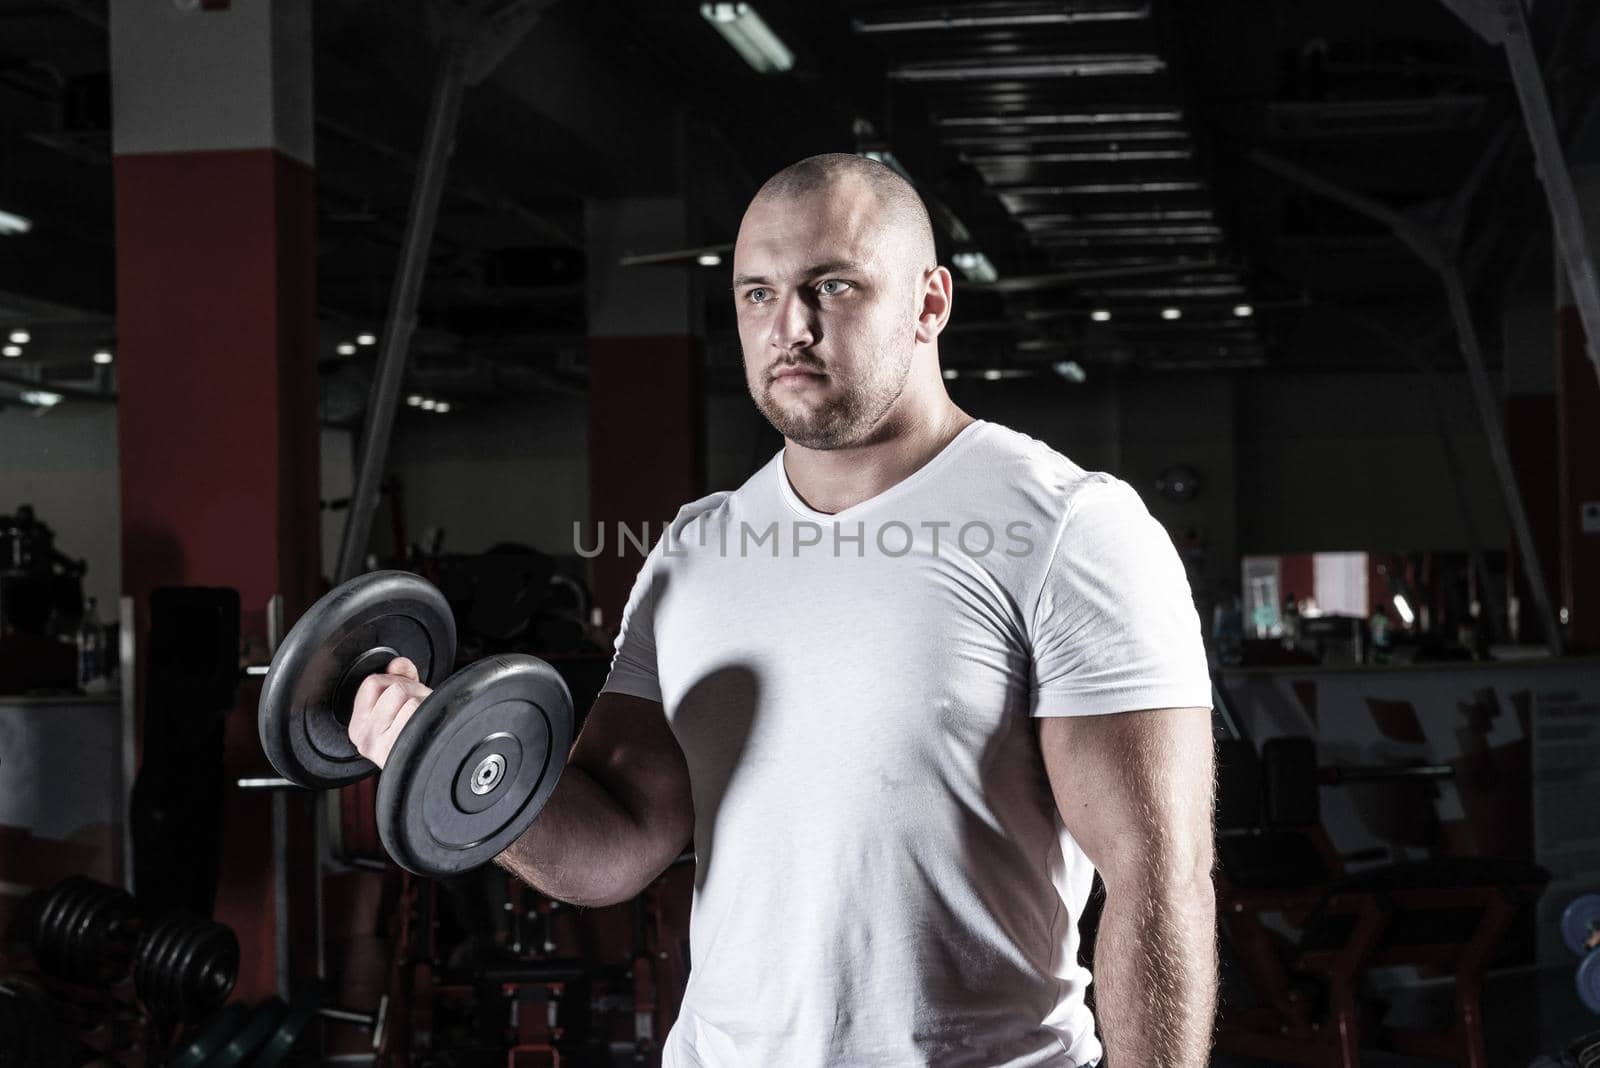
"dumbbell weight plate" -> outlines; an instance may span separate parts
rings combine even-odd
[[[251,1068],[275,1068],[287,1058],[309,1025],[315,1018],[321,1003],[321,995],[313,991],[296,999],[251,1063]]]
[[[1588,942],[1600,929],[1600,893],[1587,893],[1574,898],[1566,907],[1561,916],[1560,927],[1564,943],[1571,952],[1581,957],[1591,952]]]
[[[191,1040],[169,1059],[167,1068],[199,1068],[222,1050],[226,1044],[246,1023],[249,1011],[244,1005],[235,1003],[222,1008],[201,1027]]]
[[[395,656],[406,656],[416,665],[422,682],[431,685],[453,668],[456,637],[454,619],[446,599],[431,583],[406,571],[378,571],[350,580],[321,597],[291,630],[277,650],[262,687],[258,723],[262,746],[275,769],[285,778],[309,788],[333,788],[363,779],[376,769],[355,750],[346,732],[355,692],[363,678],[382,671]]]
[[[283,1000],[273,997],[259,1005],[242,1028],[232,1036],[217,1055],[207,1062],[205,1068],[234,1068],[265,1044],[286,1016],[288,1009]]]
[[[1592,1013],[1600,1014],[1600,949],[1590,951],[1578,966],[1576,977],[1576,988],[1579,999]]]
[[[572,739],[574,717],[570,693],[554,667],[529,655],[499,655],[482,660],[452,675],[420,705],[395,742],[378,782],[376,813],[384,847],[395,861],[417,875],[443,877],[481,866],[503,851],[533,821],[548,799],[564,767]]]

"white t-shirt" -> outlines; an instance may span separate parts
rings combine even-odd
[[[663,1068],[842,1068],[846,1066],[1076,1066],[1094,1063],[1102,1051],[1083,995],[1091,976],[1078,962],[1078,923],[1094,868],[1060,821],[1031,718],[1212,704],[1200,628],[1182,565],[1168,536],[1127,483],[1082,469],[1041,442],[993,423],[971,423],[927,465],[877,496],[831,516],[809,509],[791,488],[780,453],[739,488],[686,505],[650,553],[630,594],[605,690],[659,701],[688,762],[695,813],[696,882],[690,929],[691,971],[680,1015],[664,1045]]]

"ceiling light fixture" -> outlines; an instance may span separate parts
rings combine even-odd
[[[788,71],[794,66],[794,54],[765,22],[749,3],[701,3],[700,10],[703,19],[711,24],[755,72],[764,74]]]
[[[356,339],[358,345],[365,346],[370,346],[376,344],[376,336],[370,333],[360,333]]]
[[[437,402],[434,410],[438,413],[446,413],[450,411],[451,407],[450,402]]]
[[[0,236],[6,236],[26,234],[31,230],[33,225],[31,220],[23,216],[0,210]]]
[[[98,365],[109,365],[114,361],[113,353],[108,350],[99,350],[93,353],[93,362]]]
[[[952,256],[952,263],[961,271],[968,281],[980,283],[989,283],[998,280],[999,276],[995,267],[983,252],[975,250],[955,252]]]
[[[698,255],[696,261],[700,266],[711,267],[720,265],[722,261],[720,255],[715,253],[705,253]]]
[[[1107,309],[1096,309],[1091,311],[1090,318],[1096,322],[1106,322],[1111,320],[1113,314]]]
[[[23,402],[46,408],[50,408],[61,402],[64,398],[61,394],[53,392],[40,390],[29,390],[21,392],[20,397]]]
[[[345,356],[354,355],[357,350],[356,345],[347,342],[341,343],[336,347],[337,354]]]
[[[23,349],[17,345],[5,345],[0,351],[5,357],[13,358],[20,357],[23,353]]]
[[[1162,310],[1161,317],[1165,320],[1171,321],[1181,319],[1182,313],[1180,309],[1173,307],[1167,307]]]
[[[26,330],[13,330],[9,335],[9,342],[16,344],[27,344],[31,339],[31,334]]]
[[[436,410],[437,402],[432,399],[423,399],[420,404],[420,406],[423,410],[430,411]]]
[[[1252,316],[1254,311],[1253,306],[1246,303],[1242,303],[1235,306],[1233,310],[1235,316],[1243,318]]]
[[[413,394],[407,397],[406,401],[407,405],[415,407],[419,406],[423,403],[423,399],[421,395]]]
[[[1086,379],[1086,372],[1077,361],[1067,360],[1055,362],[1052,366],[1056,373],[1066,380],[1073,383],[1083,383]]]

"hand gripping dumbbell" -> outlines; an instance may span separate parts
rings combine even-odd
[[[392,859],[416,875],[444,877],[480,866],[496,857],[530,825],[548,799],[564,767],[573,732],[573,703],[565,683],[547,662],[525,655],[495,655],[452,674],[456,639],[453,615],[443,595],[426,580],[405,571],[378,571],[353,579],[327,593],[294,625],[274,655],[264,680],[259,707],[259,732],[266,755],[282,777],[304,787],[326,789],[354,783],[378,770],[357,751],[347,732],[360,683],[401,656],[416,664],[420,681],[434,688],[398,734],[379,777],[375,804],[380,837]]]

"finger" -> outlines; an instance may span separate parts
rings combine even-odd
[[[373,754],[367,757],[380,767],[384,766],[393,746],[412,716],[420,705],[422,699],[414,695],[408,697],[401,705],[388,727],[373,738],[369,744]]]
[[[395,657],[387,666],[385,670],[387,674],[404,676],[414,682],[420,682],[420,676],[417,666],[407,657]]]

